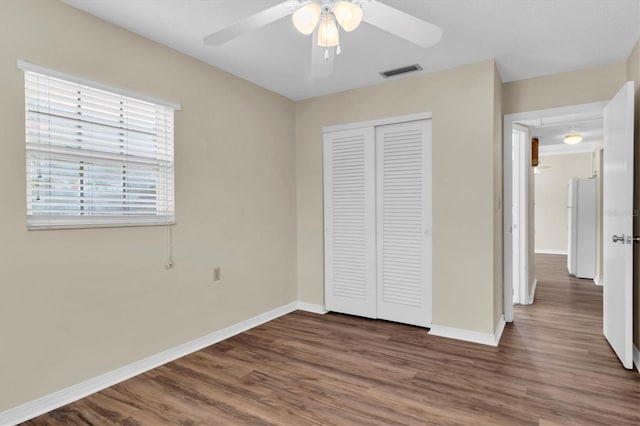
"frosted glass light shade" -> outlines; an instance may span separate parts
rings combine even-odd
[[[362,20],[363,14],[362,8],[350,2],[344,1],[337,1],[332,9],[337,21],[346,32],[350,32],[356,29],[360,24]]]
[[[570,134],[565,136],[564,141],[565,145],[566,144],[572,145],[580,143],[582,141],[582,137],[580,134],[574,133],[576,134]]]
[[[312,2],[298,9],[292,16],[293,23],[297,30],[303,34],[308,35],[314,31],[320,17],[322,11],[318,3]]]
[[[322,17],[319,24],[317,45],[321,47],[331,47],[339,45],[339,34],[338,29],[336,24],[336,20],[335,16],[331,13],[325,13]]]

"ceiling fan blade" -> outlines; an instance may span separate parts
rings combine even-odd
[[[208,45],[212,45],[219,46],[241,35],[248,33],[278,20],[292,13],[295,9],[301,5],[301,2],[297,0],[288,0],[281,3],[245,18],[227,27],[208,35],[203,38],[203,42]]]
[[[336,47],[328,48],[328,58],[325,60],[325,52],[327,52],[327,48],[318,46],[317,43],[317,34],[318,30],[316,27],[311,37],[311,63],[310,76],[311,80],[316,80],[323,79],[331,75],[334,69]]]
[[[363,20],[381,29],[411,42],[424,48],[432,46],[440,41],[443,32],[442,28],[413,16],[375,0],[370,0],[362,4],[363,12]]]

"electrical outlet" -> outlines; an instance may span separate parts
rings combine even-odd
[[[213,281],[220,281],[221,279],[221,268],[219,267],[214,267],[213,274]]]

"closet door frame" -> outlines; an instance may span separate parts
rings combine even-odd
[[[331,153],[326,149],[327,139],[327,134],[337,132],[367,128],[372,128],[374,131],[374,139],[372,142],[372,149],[375,153],[375,127],[414,121],[425,120],[432,120],[432,112],[424,112],[399,116],[389,117],[380,119],[330,126],[326,126],[322,128],[323,136],[323,156],[324,186],[323,190],[324,198],[324,214],[323,218],[324,224],[324,252],[325,256],[324,261],[325,308],[331,311],[350,313],[340,307],[336,307],[329,298],[331,284],[329,279],[332,269],[332,255],[329,251],[330,235],[328,239],[327,233],[331,224],[326,222],[327,215],[331,208],[329,198],[330,194],[327,188],[327,174],[330,169],[330,165]],[[429,297],[432,300],[432,241],[431,231],[429,229],[429,240],[428,263],[430,264],[428,285]],[[351,312],[351,314],[372,317],[377,317],[377,293],[376,294],[376,309],[373,316],[368,313],[360,314]],[[377,292],[377,266],[374,265],[374,289]],[[431,322],[432,309],[429,305],[428,321]],[[377,263],[377,248],[375,248],[375,253],[374,263]],[[430,169],[428,174],[430,182],[432,178],[432,170]],[[430,199],[430,205],[431,209],[428,214],[432,218],[432,204]],[[374,201],[374,212],[377,212],[377,207]],[[430,142],[432,137],[431,132],[428,136]],[[374,229],[374,233],[377,238],[377,229]],[[376,178],[374,174],[374,183]]]
[[[338,131],[358,129],[369,127],[377,127],[392,124],[397,124],[405,122],[424,120],[432,119],[432,112],[425,112],[423,113],[418,113],[372,120],[329,126],[324,126],[322,129],[323,134]]]

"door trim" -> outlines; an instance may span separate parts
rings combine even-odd
[[[432,112],[424,112],[420,113],[416,113],[393,117],[388,117],[365,121],[336,125],[326,126],[322,128],[322,134],[329,132],[357,129],[367,127],[377,127],[392,124],[397,124],[405,122],[432,119]]]
[[[511,147],[512,129],[513,124],[519,121],[541,118],[546,118],[561,115],[574,113],[603,112],[608,101],[590,103],[545,109],[509,114],[504,115],[503,120],[503,206],[503,242],[504,246],[503,257],[503,289],[504,315],[507,322],[513,322],[513,305],[511,300],[506,296],[511,295],[512,278],[511,257],[511,236],[510,229],[512,225],[512,216],[510,207],[512,204],[512,162],[511,164],[512,151]]]
[[[531,218],[529,209],[531,196],[529,192],[530,184],[530,167],[531,157],[530,153],[531,145],[531,132],[527,126],[512,124],[512,138],[516,132],[520,134],[520,143],[524,145],[515,150],[514,160],[512,164],[516,170],[519,176],[513,176],[519,188],[517,203],[509,212],[515,211],[518,217],[516,221],[519,225],[512,229],[512,250],[513,256],[512,265],[518,265],[520,273],[512,275],[514,284],[511,288],[513,292],[511,298],[515,304],[528,304],[529,272],[533,268],[530,264],[530,224]],[[513,242],[517,240],[518,247],[514,247]]]

